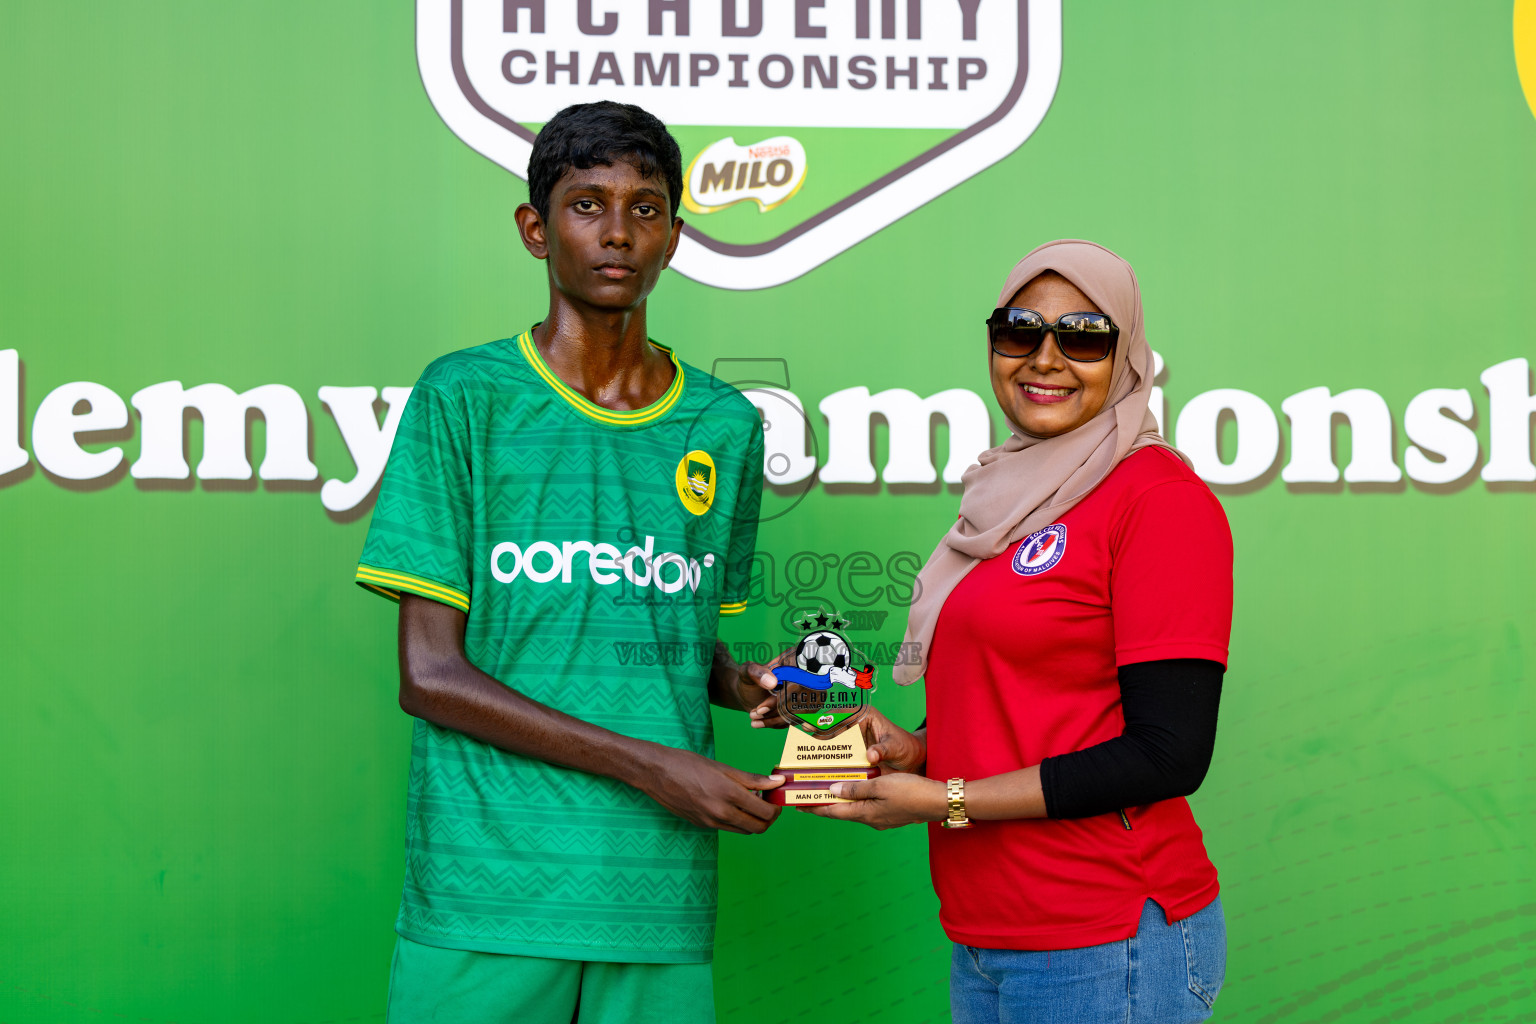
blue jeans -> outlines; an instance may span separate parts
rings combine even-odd
[[[1220,898],[1185,920],[1169,925],[1161,908],[1150,899],[1145,902],[1137,933],[1129,939],[1095,946],[1055,951],[1031,951],[978,948],[956,944],[952,953],[951,1002],[954,1024],[1181,1024],[1206,1020],[1224,981],[1226,958],[1226,932]]]

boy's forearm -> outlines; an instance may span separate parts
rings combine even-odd
[[[508,752],[612,778],[634,786],[651,775],[665,748],[653,742],[628,737],[569,715],[534,700],[497,681],[465,661],[455,664],[451,658],[422,672],[414,673],[410,684],[401,686],[401,707],[408,713],[443,727],[458,731]]]
[[[749,711],[761,700],[763,690],[746,675],[742,668],[733,658],[724,642],[717,638],[708,685],[709,700],[712,704],[733,710]]]
[[[509,752],[617,779],[633,786],[652,776],[655,764],[666,757],[670,748],[622,735],[548,707],[489,676],[469,662],[462,649],[464,613],[413,595],[402,596],[399,642],[400,706],[409,714],[465,734]]]
[[[779,809],[757,798],[756,791],[772,788],[783,780],[747,773],[688,750],[628,737],[576,718],[534,700],[476,668],[464,654],[463,639],[467,618],[463,611],[412,595],[402,595],[399,639],[401,675],[400,704],[406,712],[509,752],[617,780],[642,792],[671,813],[701,827],[753,834],[764,831],[776,817]]]

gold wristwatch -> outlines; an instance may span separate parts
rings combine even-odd
[[[966,815],[963,778],[950,778],[947,783],[947,796],[948,818],[940,824],[945,828],[970,828],[973,824]]]

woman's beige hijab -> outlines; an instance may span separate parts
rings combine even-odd
[[[1153,382],[1153,357],[1145,336],[1139,288],[1131,266],[1111,251],[1092,242],[1068,239],[1046,243],[1029,253],[1011,270],[996,305],[1006,306],[1019,289],[1044,271],[1055,271],[1081,290],[1120,327],[1108,397],[1102,410],[1089,421],[1068,433],[1047,439],[1030,436],[1009,419],[1012,436],[1002,445],[984,452],[963,476],[964,493],[958,521],[946,534],[918,576],[904,638],[919,657],[914,664],[908,653],[892,672],[897,683],[908,684],[924,675],[937,618],[950,593],[980,560],[998,556],[1014,542],[1055,521],[1093,491],[1129,453],[1151,444],[1173,448],[1161,435],[1148,405]]]

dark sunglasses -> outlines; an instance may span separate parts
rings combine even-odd
[[[1111,355],[1120,332],[1109,316],[1101,313],[1077,312],[1064,314],[1054,323],[1048,323],[1040,312],[1024,308],[1004,307],[995,310],[986,322],[991,350],[997,355],[1010,358],[1026,357],[1036,352],[1042,345],[1047,332],[1054,333],[1060,350],[1066,358],[1079,362],[1099,361]]]

